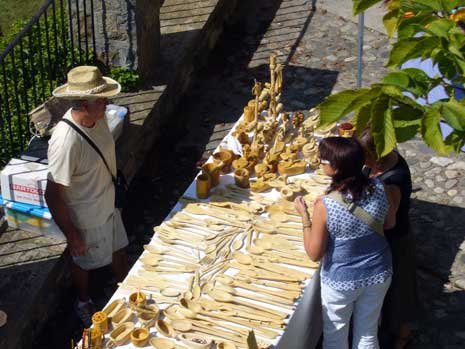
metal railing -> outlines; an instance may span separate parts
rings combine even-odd
[[[46,0],[41,8],[8,45],[0,55],[0,165],[4,163],[24,150],[30,137],[29,128],[29,112],[49,98],[54,88],[66,80],[66,73],[73,66],[94,62],[95,58],[95,39],[94,0]]]

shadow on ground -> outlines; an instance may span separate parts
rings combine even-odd
[[[425,349],[442,348],[463,348],[465,337],[465,328],[463,324],[463,314],[465,314],[465,291],[453,287],[450,283],[450,278],[453,269],[458,267],[459,259],[465,260],[464,253],[461,249],[465,240],[465,209],[458,207],[437,204],[420,200],[413,200],[411,214],[412,228],[415,236],[416,244],[417,276],[420,308],[418,312],[419,321],[412,347]],[[421,336],[427,336],[435,339],[431,346],[424,346]]]

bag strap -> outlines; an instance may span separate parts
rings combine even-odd
[[[332,199],[341,205],[345,208],[352,214],[358,218],[379,234],[384,236],[384,223],[374,217],[364,209],[353,202],[346,202],[343,198],[341,193],[336,190],[325,196]]]
[[[114,182],[117,180],[111,171],[109,166],[104,156],[100,150],[97,146],[90,138],[87,134],[86,134],[77,126],[72,122],[70,120],[66,119],[62,118],[64,119],[59,120],[67,124],[72,128],[86,140],[99,155],[103,161],[112,178],[112,181]]]

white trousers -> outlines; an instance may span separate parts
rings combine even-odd
[[[350,291],[339,291],[321,283],[321,293],[323,316],[323,349],[346,349],[349,347],[348,342],[348,335],[351,316],[353,315],[353,349],[378,349],[379,345],[377,335],[379,318],[384,298],[391,282],[391,277],[386,282]]]

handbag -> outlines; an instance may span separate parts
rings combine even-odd
[[[61,121],[67,124],[72,128],[85,139],[100,156],[104,163],[112,178],[113,183],[115,188],[115,207],[121,209],[125,207],[127,203],[128,199],[128,185],[125,177],[121,170],[118,169],[116,176],[113,175],[107,162],[104,156],[100,150],[95,143],[91,140],[87,134],[86,134],[80,129],[74,123],[67,119],[62,119]]]
[[[379,234],[384,236],[384,223],[374,217],[360,206],[353,202],[349,202],[345,201],[341,193],[337,191],[334,191],[325,196],[332,199],[341,205],[349,211],[349,212],[362,221]]]

